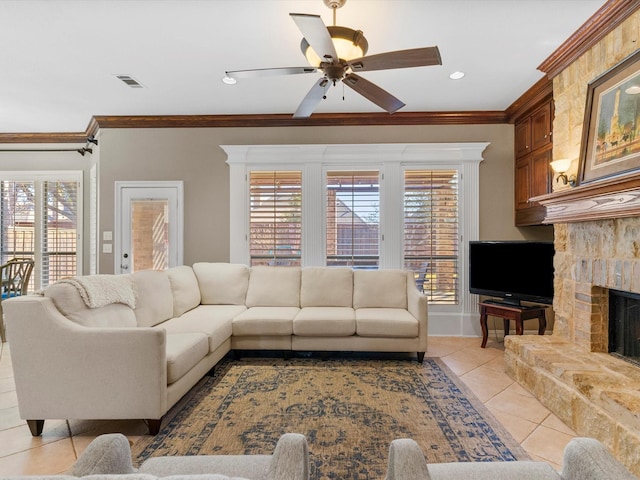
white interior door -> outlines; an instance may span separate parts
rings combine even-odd
[[[183,189],[182,182],[116,182],[116,221],[114,251],[114,273],[130,273],[147,269],[164,269],[183,264]]]

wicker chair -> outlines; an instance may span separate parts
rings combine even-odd
[[[6,336],[2,310],[2,300],[9,298],[26,294],[29,282],[34,266],[34,260],[27,258],[13,258],[6,263],[0,266],[0,291],[1,295],[0,304],[0,338],[3,343],[6,341]]]

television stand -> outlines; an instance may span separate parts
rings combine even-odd
[[[488,335],[487,318],[489,315],[503,318],[505,336],[509,334],[509,321],[514,320],[516,324],[516,335],[523,335],[523,320],[538,318],[539,322],[538,335],[544,335],[546,328],[546,308],[539,306],[526,306],[510,304],[497,301],[488,300],[479,303],[480,309],[480,322],[483,336],[481,348],[485,348],[487,343]]]

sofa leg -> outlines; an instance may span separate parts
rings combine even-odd
[[[241,358],[241,351],[234,348],[233,353],[234,360],[240,360]]]
[[[162,421],[162,418],[158,419],[148,419],[146,420],[149,430],[150,435],[154,436],[158,434],[159,433]]]
[[[417,359],[418,363],[423,363],[424,357],[425,356],[425,352],[417,352]]]
[[[285,350],[284,349],[282,353],[283,355],[283,359],[285,360],[289,360],[291,357],[291,351]]]
[[[31,433],[34,437],[40,436],[42,433],[44,425],[45,420],[27,420],[27,423]]]

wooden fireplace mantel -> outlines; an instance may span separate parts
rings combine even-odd
[[[631,175],[606,179],[572,188],[563,189],[546,195],[534,197],[529,200],[538,202],[546,207],[546,214],[543,222],[548,224],[577,222],[640,216],[640,173],[635,173]]]

